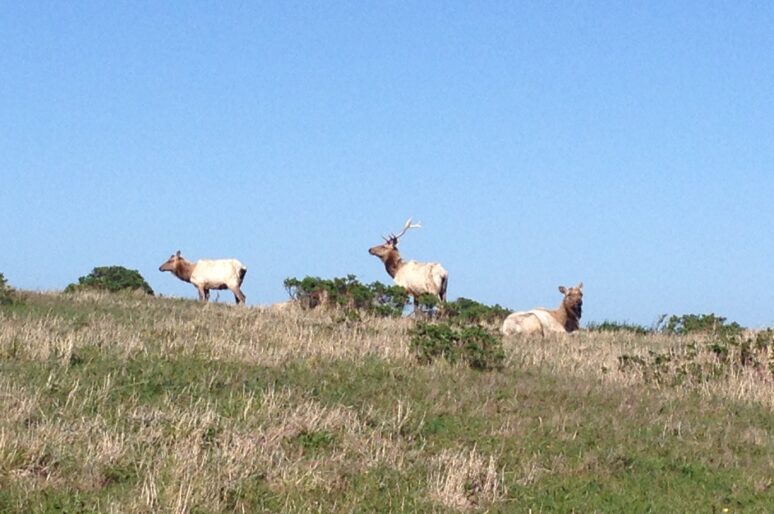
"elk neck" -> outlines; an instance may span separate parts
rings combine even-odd
[[[195,267],[195,263],[182,258],[180,258],[175,265],[173,273],[180,279],[186,282],[190,282],[193,271]]]
[[[564,327],[567,332],[571,332],[579,329],[579,315],[563,302],[557,309],[550,311],[551,315]]]
[[[394,278],[399,270],[403,265],[404,263],[398,251],[399,250],[393,250],[388,253],[382,259],[386,270],[389,275]]]

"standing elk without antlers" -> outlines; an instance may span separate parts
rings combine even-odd
[[[402,259],[397,248],[399,240],[410,228],[421,228],[420,223],[412,224],[409,217],[400,233],[396,235],[392,234],[385,238],[384,244],[370,248],[369,253],[378,257],[384,263],[386,270],[396,284],[406,289],[410,295],[414,297],[414,304],[416,309],[417,297],[423,294],[431,294],[437,296],[441,301],[445,301],[448,279],[448,272],[438,263],[421,263],[413,260],[407,261]]]
[[[191,283],[197,288],[200,300],[206,302],[209,298],[210,289],[222,290],[227,288],[233,292],[237,304],[244,303],[245,297],[240,288],[247,270],[245,266],[236,259],[200,260],[194,263],[182,257],[181,252],[178,251],[159,267],[160,272],[169,271],[182,280]]]

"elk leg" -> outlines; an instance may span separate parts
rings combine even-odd
[[[244,294],[241,291],[239,287],[235,287],[237,288],[231,289],[231,290],[234,295],[237,304],[244,303],[246,298]]]
[[[205,288],[204,291],[204,300],[207,301],[209,300],[210,294],[210,290]]]
[[[440,317],[445,311],[446,303],[445,298],[443,298],[439,296],[439,302],[436,307],[435,309],[435,313],[437,317]]]
[[[206,297],[204,288],[198,287],[197,288],[199,299],[201,301],[206,301]]]

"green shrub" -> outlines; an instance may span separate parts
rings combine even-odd
[[[125,290],[140,290],[150,295],[154,295],[153,291],[138,271],[125,268],[121,266],[109,266],[107,267],[95,267],[90,274],[79,278],[77,284],[73,283],[68,285],[64,291],[68,293],[86,289],[105,290],[105,291],[114,292]]]
[[[377,281],[371,284],[361,284],[353,274],[342,278],[325,279],[308,276],[300,280],[296,278],[285,278],[284,285],[291,299],[297,301],[303,308],[312,309],[318,307],[336,307],[351,311],[361,311],[381,316],[399,317],[403,314],[410,300],[407,290],[397,285],[389,286]],[[512,311],[497,305],[489,306],[467,298],[459,298],[453,302],[441,302],[436,295],[424,294],[415,299],[415,312],[426,317],[440,317],[448,322],[462,325],[471,324],[500,324]]]
[[[467,298],[461,297],[452,302],[447,302],[443,307],[443,316],[447,321],[463,324],[495,324],[499,326],[503,321],[512,311],[499,305],[489,306]]]
[[[624,372],[636,371],[642,374],[646,382],[652,382],[660,385],[673,386],[689,382],[694,384],[717,380],[726,380],[735,374],[746,368],[751,368],[763,373],[767,371],[774,379],[774,331],[766,330],[758,333],[753,337],[743,337],[736,335],[722,335],[709,341],[693,342],[683,349],[664,352],[649,351],[647,356],[631,355],[622,355],[618,357],[618,370]]]
[[[501,369],[506,355],[503,350],[501,336],[493,334],[478,326],[468,326],[464,327],[454,326],[447,323],[431,323],[421,322],[410,330],[411,349],[420,363],[427,364],[438,358],[443,358],[451,363],[463,362],[472,368],[481,370]]]
[[[0,305],[8,305],[17,304],[21,302],[20,298],[16,292],[11,286],[7,284],[7,281],[2,273],[0,273]]]
[[[407,290],[402,287],[395,285],[386,285],[377,281],[368,286],[374,295],[373,301],[371,305],[372,312],[384,316],[398,317],[402,315],[408,302],[409,298]]]
[[[437,316],[443,308],[443,304],[436,295],[425,293],[414,298],[415,305],[414,310],[415,313],[429,317]]]
[[[607,320],[600,323],[589,323],[587,327],[589,331],[604,332],[629,332],[640,335],[644,335],[650,333],[650,330],[640,325],[621,322],[607,321]]]
[[[318,307],[336,307],[350,311],[361,311],[383,316],[389,316],[396,317],[402,314],[408,300],[408,294],[404,288],[397,286],[388,286],[378,282],[368,285],[360,283],[354,275],[348,275],[342,278],[326,279],[308,276],[301,280],[294,278],[288,278],[284,281],[284,285],[290,297],[297,302],[304,308],[310,309]]]
[[[726,318],[710,314],[697,315],[693,314],[680,315],[682,316],[673,315],[671,316],[663,315],[656,325],[657,330],[670,334],[683,335],[700,333],[704,334],[730,336],[740,335],[743,332],[744,328],[736,322],[726,323]]]
[[[303,308],[314,308],[328,303],[328,289],[323,283],[323,279],[308,276],[301,280],[294,278],[288,278],[284,280],[284,285],[291,299],[296,300]]]

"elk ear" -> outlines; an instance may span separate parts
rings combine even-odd
[[[578,286],[577,284],[577,289],[582,289],[583,287],[583,282],[579,282]]]
[[[179,257],[177,258],[181,257],[181,252],[179,249],[176,253],[176,257]]]
[[[565,286],[559,286],[558,289],[560,293],[565,294],[567,293],[567,290]]]

